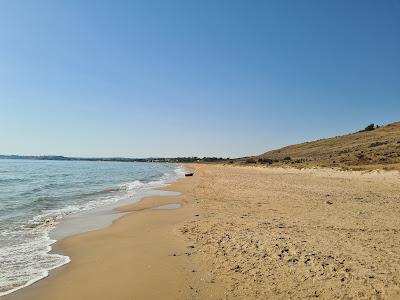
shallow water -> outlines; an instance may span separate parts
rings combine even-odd
[[[153,209],[169,210],[177,209],[181,207],[181,205],[176,203],[171,203],[173,204],[167,204],[156,207]]]
[[[169,164],[103,162],[65,161],[13,160],[0,160],[0,296],[11,292],[36,281],[48,275],[48,271],[69,262],[69,257],[56,254],[50,254],[51,246],[56,240],[65,236],[79,232],[97,229],[106,225],[119,215],[110,209],[122,202],[136,200],[158,187],[183,175],[183,170],[176,165]]]

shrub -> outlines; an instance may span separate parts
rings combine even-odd
[[[373,123],[369,124],[369,125],[365,127],[364,131],[371,131],[375,129],[375,127],[374,123]]]
[[[246,163],[250,163],[248,164],[252,163],[256,163],[256,160],[253,158],[248,158],[247,160],[246,158]]]
[[[290,161],[291,159],[291,157],[289,156],[287,156],[282,159],[285,161]]]
[[[376,147],[387,144],[384,142],[375,142],[371,144],[370,143],[369,148]]]
[[[265,164],[272,164],[273,162],[273,160],[268,158],[261,158],[257,161],[260,163]]]
[[[365,155],[361,153],[360,153],[356,155],[359,160],[361,160],[365,158]]]

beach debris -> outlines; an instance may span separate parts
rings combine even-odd
[[[188,287],[196,293],[200,292],[199,291],[199,290],[191,286]]]
[[[190,177],[194,175],[194,173],[185,173],[186,178],[187,177]]]
[[[235,266],[235,267],[231,269],[232,271],[237,272],[241,272],[241,267],[238,265]]]

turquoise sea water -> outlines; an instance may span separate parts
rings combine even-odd
[[[88,211],[126,199],[132,198],[144,190],[159,187],[170,181],[182,176],[183,171],[179,166],[172,164],[67,161],[12,160],[0,159],[0,296],[11,292],[34,282],[48,275],[48,271],[69,262],[69,257],[61,255],[50,253],[51,246],[55,241],[50,239],[49,234],[63,218],[76,212]]]

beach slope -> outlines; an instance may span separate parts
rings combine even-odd
[[[400,293],[400,177],[397,171],[356,172],[327,169],[310,169],[270,168],[197,164],[188,166],[195,171],[195,175],[171,185],[168,189],[183,192],[179,197],[153,197],[121,209],[131,213],[119,219],[109,228],[68,238],[58,243],[57,248],[72,258],[72,262],[41,282],[14,294],[11,298],[40,299],[287,299],[297,299],[319,297],[323,299],[400,299]],[[181,203],[183,208],[172,210],[155,210],[151,208],[167,203]]]

